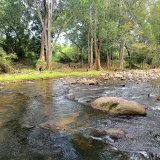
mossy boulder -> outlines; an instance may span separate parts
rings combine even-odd
[[[3,62],[0,62],[0,73],[14,73],[14,69],[10,66],[7,64]]]
[[[47,63],[46,62],[42,60],[38,60],[36,64],[36,70],[38,71],[42,71],[46,70]]]
[[[121,98],[119,97],[101,97],[97,99],[91,103],[92,108],[103,111],[110,114],[128,115],[146,115],[147,113],[146,114],[146,109],[144,107],[137,103],[133,101],[129,101]]]

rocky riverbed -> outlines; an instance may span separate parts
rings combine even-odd
[[[66,160],[86,160],[90,159],[95,160],[99,159],[104,160],[159,160],[160,158],[159,150],[160,146],[160,103],[157,99],[157,95],[159,91],[159,82],[139,82],[135,80],[132,72],[132,79],[135,81],[131,82],[126,76],[126,80],[119,78],[113,78],[105,79],[110,74],[115,75],[125,73],[116,71],[118,72],[106,73],[96,76],[86,76],[79,78],[66,77],[55,80],[37,81],[27,81],[20,83],[15,83],[1,84],[0,95],[1,102],[0,103],[0,159],[11,159],[15,160],[26,159],[37,160],[41,159]],[[99,97],[106,97],[120,97],[127,100],[136,102],[144,106],[147,112],[147,116],[110,115],[93,109],[89,104]],[[151,76],[158,75],[158,70],[151,70],[147,74]],[[141,72],[142,75],[142,71],[137,71],[138,76]],[[126,70],[125,74],[130,74]]]
[[[154,79],[158,79],[160,76],[159,70],[155,69],[151,69],[153,70],[145,70],[147,71],[141,70],[125,71],[118,71],[114,73],[109,73],[103,74],[100,76],[104,77],[105,80],[111,80],[115,81],[118,80],[132,82],[138,82],[136,83],[143,82],[149,82]]]
[[[111,97],[120,97],[137,102],[142,105],[147,109],[147,117],[135,116],[111,116],[107,117],[110,123],[105,126],[95,129],[90,133],[92,138],[97,140],[108,142],[116,148],[123,152],[127,151],[131,154],[129,159],[135,160],[159,160],[160,158],[159,152],[160,144],[160,131],[158,126],[160,115],[160,105],[158,100],[157,102],[157,95],[159,91],[159,83],[151,81],[159,78],[159,74],[157,70],[153,70],[148,72],[140,71],[131,75],[131,73],[124,73],[123,77],[118,75],[122,75],[122,72],[111,73],[112,76],[108,75],[108,73],[103,74],[97,77],[93,76],[83,77],[73,80],[61,79],[63,83],[63,88],[65,89],[67,98],[73,101],[73,100],[90,107],[90,103],[97,99],[97,98],[106,96]]]
[[[78,79],[71,82],[69,82],[73,84],[77,83],[82,84],[86,84],[93,85],[103,83],[105,82],[106,83],[110,82],[113,83],[128,82],[133,83],[150,82],[153,80],[157,80],[160,76],[160,73],[158,69],[151,69],[153,70],[148,70],[144,71],[144,70],[123,71],[119,71],[109,72],[103,73],[97,76],[87,76],[87,79],[86,76],[79,78]],[[67,83],[66,81],[65,83]]]

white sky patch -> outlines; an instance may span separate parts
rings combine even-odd
[[[60,38],[58,38],[56,43],[59,44],[69,44],[67,45],[71,44],[70,40],[66,38],[65,33],[61,33],[59,37]]]

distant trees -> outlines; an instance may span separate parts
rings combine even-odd
[[[137,1],[129,0],[69,0],[71,1],[64,0],[0,0],[0,45],[7,54],[16,53],[19,58],[26,57],[37,59],[38,57],[42,61],[46,61],[48,70],[52,70],[52,65],[53,53],[57,50],[54,50],[58,38],[63,32],[64,38],[69,39],[71,44],[77,48],[77,52],[80,54],[79,59],[82,66],[84,60],[88,59],[88,67],[93,69],[100,70],[102,69],[101,64],[101,60],[106,61],[106,68],[109,69],[112,67],[112,61],[116,58],[119,63],[118,68],[122,70],[127,64],[130,69],[136,65],[141,66],[146,63],[152,66],[158,66],[160,59],[159,53],[160,45],[159,23],[160,1],[150,0],[139,0]]]
[[[68,37],[74,45],[77,37],[82,49],[83,48],[86,49],[86,44],[88,44],[87,48],[88,54],[88,63],[89,67],[97,70],[101,70],[100,58],[105,54],[106,59],[107,63],[108,70],[111,66],[111,58],[113,58],[113,51],[116,50],[119,52],[119,68],[122,69],[124,68],[124,58],[128,63],[130,68],[137,62],[134,57],[138,56],[137,51],[142,53],[140,49],[139,51],[134,47],[132,45],[136,46],[137,43],[141,43],[147,46],[152,44],[151,40],[153,37],[151,28],[151,24],[149,23],[148,18],[150,14],[150,10],[154,1],[142,0],[137,1],[119,0],[110,0],[106,1],[102,0],[96,0],[92,1],[88,0],[82,1],[84,0],[78,0],[70,4],[70,8],[73,12],[73,25],[69,25],[68,32],[73,33],[73,32],[78,34],[73,37]],[[148,57],[146,55],[142,57]]]

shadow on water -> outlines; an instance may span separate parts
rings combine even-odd
[[[27,141],[28,129],[22,127],[21,124],[23,118],[23,114],[25,114],[26,110],[25,104],[26,106],[29,98],[27,95],[20,95],[16,93],[12,93],[14,94],[8,92],[2,95],[1,93],[0,111],[1,128],[0,131],[0,158],[3,159],[11,159],[11,157],[14,158],[16,154],[21,154],[26,145]],[[6,109],[5,111],[3,110]],[[15,101],[16,99],[16,103]]]
[[[87,139],[87,138],[82,135],[84,134],[78,133],[77,133],[72,136],[74,137],[72,141],[73,145],[76,150],[76,152],[80,158],[80,159],[87,160],[95,160],[99,159],[103,160],[107,159],[108,160],[114,160],[118,159],[123,160],[128,159],[128,156],[123,153],[119,151],[113,146],[109,144],[103,142],[97,139],[90,139],[92,138]]]
[[[64,79],[60,79],[55,81],[39,81],[32,83],[6,84],[0,91],[0,160],[65,160],[118,160],[156,160],[155,155],[159,155],[160,141],[160,128],[159,130],[160,119],[159,104],[156,100],[157,91],[153,90],[150,97],[147,97],[147,93],[150,92],[151,86],[150,84],[142,84],[110,85],[94,86],[74,84],[69,86],[69,92],[75,93],[75,101],[72,101],[66,98],[66,91],[63,87],[63,83]],[[138,102],[146,107],[148,111],[147,117],[113,116],[108,116],[92,109],[88,106],[89,102],[101,96],[117,96]],[[119,128],[124,130],[128,133],[127,136],[121,139],[114,139],[102,133],[109,128]],[[93,130],[98,131],[99,129],[100,133],[92,135]]]

